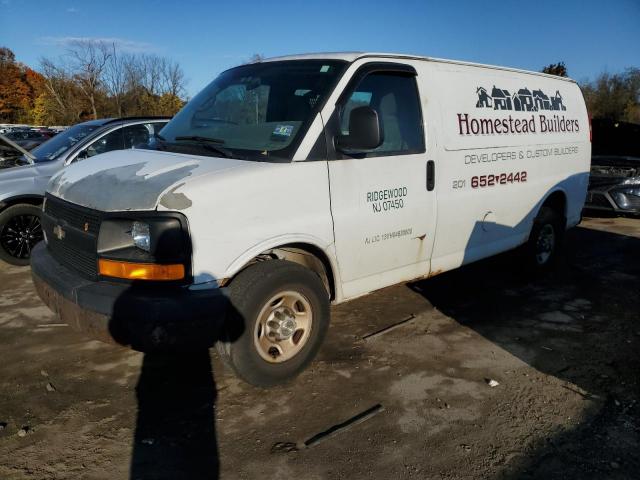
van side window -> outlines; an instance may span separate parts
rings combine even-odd
[[[367,75],[358,85],[342,108],[340,116],[340,128],[342,134],[348,135],[349,116],[352,110],[357,107],[368,106],[377,111],[382,127],[384,138],[382,145],[366,156],[375,156],[420,153],[425,151],[420,104],[415,78],[407,75],[380,72]]]

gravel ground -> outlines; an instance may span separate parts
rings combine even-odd
[[[334,308],[329,336],[315,364],[298,378],[284,387],[262,390],[246,385],[225,371],[214,353],[203,351],[187,356],[147,355],[94,341],[59,324],[37,298],[27,270],[0,265],[0,452],[0,479],[62,479],[289,478],[322,479],[389,478],[444,479],[530,478],[623,479],[638,478],[640,467],[640,219],[591,218],[568,234],[566,256],[552,273],[532,279],[521,272],[516,255],[506,254],[425,281],[392,287]]]

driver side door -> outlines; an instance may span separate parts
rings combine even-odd
[[[329,160],[331,206],[334,223],[335,243],[345,298],[357,296],[382,287],[428,274],[435,229],[435,190],[428,189],[427,174],[428,158],[416,72],[412,67],[375,64],[369,67],[365,66],[357,72],[339,101],[328,127],[330,136],[348,135],[350,112],[358,107],[367,106],[377,111],[383,134],[383,142],[378,148],[358,155],[349,155],[336,150],[334,159]]]

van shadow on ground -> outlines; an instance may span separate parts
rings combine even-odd
[[[109,326],[110,335],[118,343],[145,352],[136,390],[137,404],[137,415],[130,468],[130,479],[201,479],[214,480],[220,477],[220,463],[215,424],[217,390],[208,350],[221,340],[234,341],[243,333],[244,325],[234,307],[229,304],[226,317],[212,315],[216,304],[214,299],[188,305],[189,316],[185,317],[171,302],[165,303],[162,289],[151,289],[143,282],[131,286],[119,296],[113,307],[113,314]],[[145,313],[145,307],[130,299],[141,293],[152,296],[159,307]],[[161,313],[172,320],[155,319],[155,312]],[[167,310],[176,315],[166,315]],[[225,324],[219,322],[223,317]]]
[[[584,228],[577,228],[567,232],[567,252],[556,268],[544,276],[532,278],[520,270],[518,256],[513,252],[479,262],[425,281],[413,283],[408,286],[422,295],[440,311],[481,335],[541,372],[572,384],[586,398],[599,399],[600,408],[576,428],[557,435],[522,453],[505,478],[636,478],[640,469],[640,389],[637,373],[640,369],[640,238]],[[540,351],[541,345],[553,345],[553,352],[532,356],[523,352]]]
[[[216,479],[219,474],[219,462],[215,426],[214,410],[217,396],[208,350],[201,350],[190,354],[173,354],[151,353],[145,354],[136,390],[138,409],[130,471],[130,479],[165,478]]]

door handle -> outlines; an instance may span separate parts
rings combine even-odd
[[[431,191],[434,189],[435,183],[435,163],[432,159],[427,161],[426,174],[426,185],[427,191]]]

